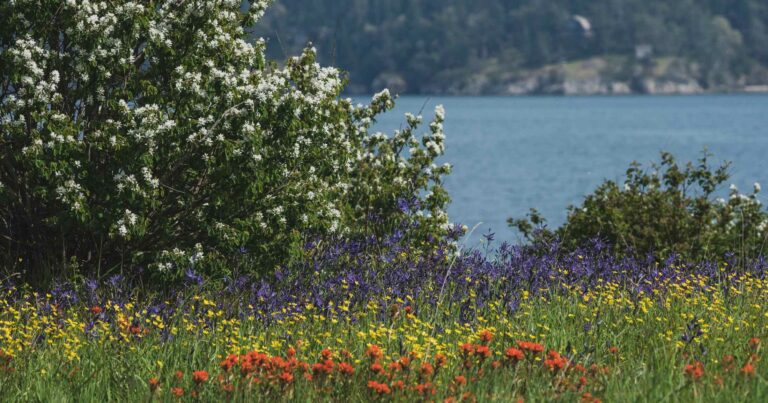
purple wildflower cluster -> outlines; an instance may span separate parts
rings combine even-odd
[[[607,282],[616,282],[637,295],[701,276],[717,280],[713,283],[733,281],[746,273],[763,279],[767,265],[763,258],[737,268],[728,255],[723,262],[684,262],[674,255],[660,263],[650,256],[643,258],[617,258],[606,244],[596,241],[576,251],[565,251],[555,242],[545,250],[503,243],[493,250],[458,253],[450,239],[434,240],[431,248],[413,247],[401,232],[384,238],[317,240],[306,244],[304,258],[293,264],[278,268],[271,277],[257,279],[245,276],[227,279],[224,286],[206,280],[190,269],[187,273],[186,285],[145,298],[147,305],[142,310],[148,315],[158,315],[168,320],[179,311],[200,309],[200,301],[193,295],[208,294],[229,317],[253,316],[266,323],[304,312],[310,303],[315,310],[328,315],[350,315],[368,309],[371,301],[378,302],[378,315],[385,316],[392,301],[403,300],[415,310],[443,302],[451,312],[458,312],[462,321],[471,322],[475,311],[492,301],[501,301],[511,313],[519,307],[522,293],[533,295],[550,295],[567,289],[587,291]],[[51,289],[51,300],[39,297],[40,310],[50,310],[53,303],[60,311],[79,304],[102,306],[108,301],[119,305],[127,302],[138,287],[129,279],[116,275],[103,281],[87,280],[83,284],[65,283]],[[0,290],[6,298],[26,296],[10,280],[0,283]],[[348,309],[343,312],[338,310],[339,301],[349,302]]]

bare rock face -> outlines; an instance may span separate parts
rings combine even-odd
[[[609,94],[609,84],[598,78],[593,79],[581,80],[567,80],[563,83],[564,95],[588,95]]]
[[[610,59],[598,57],[585,60],[548,66],[514,75],[504,85],[488,86],[494,89],[494,93],[508,95],[527,95],[534,94],[557,95],[614,95],[639,94],[695,94],[707,91],[698,81],[696,68],[683,60],[646,61],[643,66],[630,59]],[[617,73],[623,70],[635,71],[629,75]]]
[[[567,62],[526,70],[494,61],[479,63],[468,69],[459,69],[437,73],[433,82],[420,85],[419,92],[427,94],[454,95],[505,95],[512,96],[535,95],[616,95],[639,94],[695,94],[707,92],[734,92],[743,91],[766,92],[768,88],[763,83],[768,82],[768,68],[762,75],[754,73],[740,79],[734,78],[729,84],[716,87],[704,87],[701,69],[694,63],[682,58],[661,58],[640,60],[626,57],[595,57],[589,59]],[[379,76],[373,83],[373,88],[388,87],[394,92],[402,93],[408,90],[408,83],[398,74],[388,73]]]
[[[396,94],[400,94],[405,93],[408,89],[408,84],[404,78],[398,74],[394,73],[385,72],[380,74],[375,78],[371,84],[371,88],[375,91],[382,88],[388,88],[392,93]]]
[[[535,93],[539,85],[538,81],[536,77],[530,77],[525,79],[518,81],[510,83],[503,89],[502,93],[506,95],[525,95]]]
[[[641,80],[640,90],[639,92],[646,94],[692,94],[703,93],[704,91],[703,87],[694,79],[675,81],[660,79],[653,79],[650,78]]]
[[[625,95],[633,93],[629,84],[624,82],[611,82],[610,84],[611,94],[620,95]]]

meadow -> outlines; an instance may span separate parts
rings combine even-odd
[[[307,257],[301,265],[280,268],[270,279],[235,278],[215,285],[189,269],[184,286],[153,293],[118,274],[106,279],[64,283],[44,294],[5,279],[0,290],[0,387],[5,401],[583,401],[762,401],[768,396],[767,368],[762,359],[768,319],[764,305],[768,292],[764,261],[686,263],[674,257],[660,263],[649,259],[617,258],[599,241],[574,252],[560,251],[556,245],[544,252],[505,244],[459,255],[448,253],[451,244],[438,242],[430,253],[409,250],[391,238],[380,242],[373,239],[306,245]]]
[[[272,1],[0,1],[0,402],[151,402],[151,401],[768,401],[766,337],[768,215],[759,198],[760,183],[742,194],[735,185],[723,191],[729,179],[728,162],[713,167],[706,152],[693,163],[681,164],[664,151],[658,164],[630,164],[624,182],[606,181],[575,207],[559,229],[550,227],[534,208],[524,217],[507,220],[526,239],[519,245],[495,242],[492,232],[473,251],[459,245],[468,230],[448,217],[445,108],[438,104],[429,115],[406,113],[391,133],[374,132],[378,119],[394,108],[396,95],[384,88],[363,105],[343,96],[350,75],[318,63],[318,49],[308,43],[300,55],[272,62],[265,53],[270,43],[251,36]],[[467,164],[474,182],[489,176],[482,164]],[[525,149],[525,141],[501,148],[501,159],[515,161],[510,149]],[[487,126],[493,117],[473,116],[476,125]]]

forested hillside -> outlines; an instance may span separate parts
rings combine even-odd
[[[723,90],[755,89],[768,81],[768,2],[763,0],[345,0],[278,0],[254,33],[268,38],[271,57],[282,58],[311,41],[318,47],[322,62],[337,65],[350,72],[351,92],[369,92],[385,85],[408,93],[505,93],[688,92]]]

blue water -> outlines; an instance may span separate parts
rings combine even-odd
[[[768,186],[768,95],[707,95],[700,96],[557,97],[400,97],[395,110],[381,117],[375,130],[390,131],[404,126],[404,112],[418,112],[426,104],[423,114],[426,121],[436,104],[444,104],[446,111],[446,154],[442,161],[452,163],[455,171],[446,179],[446,186],[453,200],[448,210],[451,220],[472,226],[481,223],[476,232],[494,231],[497,239],[517,241],[520,236],[506,225],[509,216],[521,217],[533,206],[549,218],[552,227],[565,221],[567,205],[578,203],[605,179],[621,180],[630,162],[634,160],[644,163],[658,160],[660,150],[672,151],[682,162],[697,158],[705,147],[714,155],[715,161],[732,160],[732,180],[744,193],[751,191],[754,181]],[[760,200],[767,202],[765,193]]]

